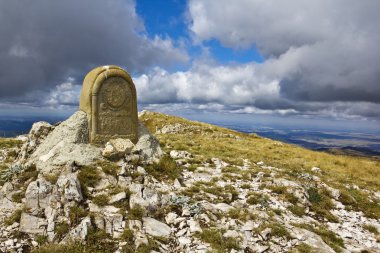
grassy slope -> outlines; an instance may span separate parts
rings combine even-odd
[[[144,115],[140,118],[152,133],[166,125],[179,123],[186,129],[178,133],[160,134],[155,134],[165,150],[177,149],[178,150],[187,150],[193,154],[200,160],[206,160],[213,157],[217,157],[235,164],[241,164],[243,159],[248,159],[252,162],[257,162],[262,161],[266,164],[284,169],[287,173],[289,177],[296,172],[302,171],[309,172],[312,167],[318,167],[322,169],[322,180],[341,189],[344,184],[355,184],[362,188],[368,189],[376,191],[380,190],[380,162],[363,158],[335,155],[308,150],[297,146],[283,143],[251,134],[246,134],[228,129],[163,114],[150,112]]]

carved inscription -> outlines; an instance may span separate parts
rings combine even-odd
[[[129,116],[132,110],[131,91],[125,80],[119,77],[111,77],[106,80],[103,84],[100,90],[99,95],[99,107],[98,112],[99,112],[98,121],[98,134],[111,135],[116,132],[120,135],[127,135],[132,134],[131,119],[127,116]]]

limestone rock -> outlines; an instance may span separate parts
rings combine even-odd
[[[21,150],[17,159],[18,162],[24,162],[29,156],[36,148],[46,137],[51,131],[54,127],[48,123],[43,121],[39,122],[37,122],[33,124],[31,129],[24,143],[21,148]]]
[[[78,225],[68,233],[62,241],[62,243],[68,242],[74,240],[85,240],[86,237],[88,233],[88,230],[91,226],[91,221],[90,217],[86,217],[81,221],[79,225]]]
[[[52,192],[52,185],[47,181],[43,178],[40,178],[35,181],[31,182],[28,186],[25,193],[26,202],[25,203],[25,207],[30,211],[32,212],[36,210],[41,208],[45,208],[48,206],[50,197],[50,193]]]
[[[225,213],[226,213],[232,209],[234,208],[232,206],[225,203],[219,203],[213,206],[215,207],[215,208]]]
[[[115,203],[124,199],[126,199],[126,192],[121,192],[112,196],[111,197],[109,201],[109,204],[111,204]]]
[[[40,143],[50,132],[54,127],[48,123],[43,121],[39,122],[37,122],[33,124],[31,129],[29,133],[29,139],[34,141],[36,145]]]
[[[61,195],[61,201],[64,203],[71,201],[79,202],[83,200],[83,198],[80,183],[78,179],[77,178],[76,174],[72,173],[68,174],[61,174],[58,179],[57,182],[58,190]]]
[[[171,158],[176,159],[190,159],[192,158],[192,154],[186,151],[181,151],[174,150],[170,151],[170,154]]]
[[[112,139],[108,142],[106,144],[104,149],[103,150],[102,155],[107,158],[113,159],[117,159],[122,157],[127,154],[129,154],[132,150],[134,146],[134,145],[131,140],[127,139],[118,138],[116,139]]]
[[[41,171],[49,173],[52,170],[73,161],[80,165],[88,165],[101,155],[100,148],[88,144],[88,126],[86,113],[79,111],[75,113],[68,119],[55,128],[36,149],[31,156],[31,162],[35,162],[37,166]]]
[[[143,223],[145,228],[145,232],[150,235],[153,236],[161,237],[165,237],[166,238],[170,236],[171,230],[169,226],[159,221],[149,217],[145,217],[144,219],[143,217]]]
[[[323,241],[321,237],[314,233],[310,231],[301,228],[293,227],[291,231],[292,236],[302,241],[314,249],[318,250],[318,252],[325,253],[334,253],[335,251],[331,248]]]
[[[26,213],[22,213],[20,221],[20,232],[28,233],[33,234],[42,234],[46,232],[47,226],[48,224],[46,220],[45,219],[33,216]]]
[[[163,151],[162,151],[158,141],[152,134],[150,134],[146,127],[140,122],[139,121],[138,133],[139,137],[138,141],[132,151],[138,151],[143,156],[145,160],[154,160],[158,159],[163,155]]]

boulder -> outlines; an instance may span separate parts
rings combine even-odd
[[[291,235],[295,238],[303,242],[319,252],[324,253],[334,253],[335,251],[331,248],[323,241],[321,237],[314,233],[305,229],[295,227],[291,229]]]
[[[176,159],[191,159],[193,157],[192,154],[186,151],[181,151],[174,150],[170,151],[170,154],[171,158]]]
[[[145,228],[145,232],[150,235],[152,236],[163,237],[168,238],[171,232],[171,230],[169,226],[155,219],[149,217],[145,217],[144,219],[143,217],[143,223]]]
[[[33,212],[38,209],[42,208],[43,209],[47,207],[49,205],[50,195],[52,191],[52,185],[47,181],[44,178],[40,178],[35,181],[31,182],[28,186],[25,193],[25,200],[26,198],[25,207],[29,210],[27,211]]]
[[[109,159],[117,159],[121,158],[132,151],[134,145],[131,140],[127,139],[118,138],[116,139],[112,139],[108,142],[106,144],[104,149],[103,150],[102,155],[105,157]]]
[[[124,199],[126,199],[126,192],[121,192],[112,196],[111,197],[109,201],[109,204],[111,204],[115,203]]]
[[[133,152],[135,151],[140,153],[144,158],[145,160],[149,161],[153,161],[158,159],[164,154],[160,147],[159,142],[153,135],[149,133],[148,129],[142,124],[144,123],[139,122],[138,133],[138,137],[139,135],[138,141],[132,151]]]
[[[79,111],[70,116],[70,118],[63,122],[52,131],[50,133],[31,155],[31,162],[36,163],[38,169],[43,172],[48,173],[55,169],[57,169],[61,166],[74,161],[80,165],[90,165],[95,159],[100,157],[101,153],[101,149],[95,146],[88,144],[88,125],[86,113]]]
[[[19,227],[20,232],[28,233],[33,234],[42,234],[46,233],[47,228],[48,224],[46,220],[26,213],[22,213],[20,221],[20,229]]]
[[[85,240],[86,237],[88,233],[88,230],[91,226],[91,221],[90,217],[87,217],[83,219],[80,224],[70,231],[61,242],[62,243],[78,240]]]
[[[61,197],[61,202],[66,203],[70,201],[81,202],[83,199],[80,183],[78,179],[77,178],[76,174],[72,173],[68,173],[70,174],[61,174],[58,179],[57,181],[58,191],[60,193]]]
[[[54,127],[47,122],[41,121],[42,122],[37,122],[33,124],[28,136],[30,141],[32,141],[37,145],[47,136]]]

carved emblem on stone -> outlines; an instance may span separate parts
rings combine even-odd
[[[110,83],[106,89],[106,90],[105,94],[107,103],[112,107],[114,108],[118,108],[122,106],[125,101],[127,97],[125,86],[121,83],[116,83],[118,82],[114,81],[111,84]]]

